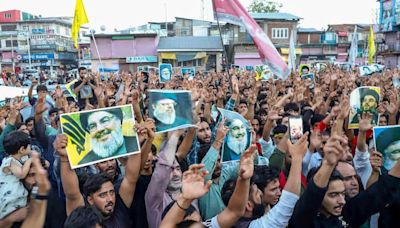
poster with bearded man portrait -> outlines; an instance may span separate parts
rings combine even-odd
[[[183,90],[149,90],[149,112],[150,118],[155,119],[156,131],[158,133],[167,132],[169,131],[186,128],[194,126],[192,123],[192,109],[191,92]]]
[[[248,122],[243,116],[238,113],[230,111],[223,109],[218,109],[221,114],[221,118],[225,119],[225,125],[228,129],[227,135],[224,140],[224,144],[222,154],[223,154],[222,158],[222,162],[234,160],[240,160],[241,156],[244,152],[250,145],[251,141],[251,134]]]
[[[68,139],[67,151],[70,164],[73,169],[120,157],[140,153],[139,143],[135,127],[135,121],[133,109],[131,105],[118,106],[93,110],[64,114],[60,117],[62,133],[66,135]]]
[[[359,119],[363,113],[369,112],[372,116],[372,120],[371,123],[373,126],[377,126],[379,122],[379,113],[378,108],[380,103],[381,97],[381,91],[379,87],[360,87],[352,91],[350,95],[350,111],[349,118],[348,129],[359,129]]]

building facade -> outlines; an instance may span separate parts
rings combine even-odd
[[[78,67],[78,51],[73,46],[71,35],[72,17],[52,17],[42,18],[15,10],[0,12],[0,53],[3,70],[10,71],[21,71],[26,68],[34,68],[54,72],[57,68],[72,69]],[[85,33],[87,29],[82,28],[82,33]]]
[[[392,0],[378,0],[379,4],[379,26],[377,30],[383,34],[381,45],[378,46],[377,50],[378,54],[382,56],[382,63],[388,68],[398,68],[400,65],[400,1]]]
[[[173,67],[196,67],[197,70],[207,71],[211,70],[220,71],[222,70],[222,60],[223,46],[220,37],[212,36],[182,36],[180,37],[161,37],[157,49],[160,63],[169,63],[173,65]]]
[[[297,35],[296,28],[301,18],[291,14],[285,13],[251,13],[251,15],[268,36],[279,52],[284,60],[287,61],[289,50],[289,43],[292,30],[295,30],[295,36]],[[228,54],[228,63],[230,62],[243,67],[247,65],[262,65],[261,60],[250,34],[248,34],[244,27],[233,25],[224,25],[230,28],[224,33],[228,35],[228,44],[224,43]],[[301,53],[300,49],[296,49],[297,54]]]
[[[92,38],[90,43],[91,57],[91,62],[92,70],[97,71],[105,71],[103,72],[115,71],[136,72],[139,65],[147,65],[157,67],[158,65],[157,47],[159,40],[159,36],[155,33],[148,33],[144,34],[94,34],[100,56],[98,54]]]

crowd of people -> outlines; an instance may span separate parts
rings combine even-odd
[[[379,126],[399,125],[399,89],[393,85],[392,79],[400,74],[399,70],[387,70],[362,78],[356,70],[346,71],[329,65],[323,72],[315,72],[315,82],[292,73],[287,80],[256,80],[255,72],[232,69],[227,72],[197,72],[194,78],[173,75],[170,81],[161,84],[159,76],[151,72],[100,74],[90,72],[81,66],[78,71],[78,78],[69,94],[59,84],[51,92],[43,78],[39,83],[35,78],[30,79],[30,88],[27,97],[13,97],[0,108],[0,157],[1,161],[0,180],[0,227],[46,227],[60,228],[117,227],[121,228],[218,227],[300,227],[396,227],[400,222],[400,161],[395,161],[385,168],[383,152],[375,149],[372,136],[373,116],[379,113]],[[136,122],[134,129],[138,137],[140,152],[75,169],[71,168],[67,148],[71,141],[61,130],[60,114],[91,110],[127,104],[132,106]],[[161,120],[176,104],[170,99],[167,103],[153,104],[149,103],[149,91],[154,89],[163,90],[186,90],[191,92],[193,127],[156,133],[157,120],[150,118],[149,110],[160,105],[157,119]],[[349,94],[360,86],[380,86],[381,102],[374,100],[361,100],[362,110],[358,115],[359,129],[348,129],[350,109]],[[236,161],[223,162],[222,148],[229,134],[244,135],[244,130],[251,132],[250,145]],[[120,114],[105,111],[101,117],[84,117],[90,134],[100,131],[99,137],[121,127],[120,123],[110,124],[112,119],[121,121]],[[215,107],[240,113],[249,123],[247,130],[242,126],[232,130],[222,117],[215,115]],[[302,131],[295,141],[291,140],[289,120],[292,116],[301,117]],[[20,86],[25,83],[13,74],[2,79],[9,86]],[[21,113],[28,105],[32,111],[27,115]],[[400,151],[399,142],[391,149]]]

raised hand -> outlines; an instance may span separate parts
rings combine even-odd
[[[154,138],[155,136],[155,129],[156,131],[155,121],[153,119],[149,118],[147,118],[144,124],[144,126],[147,130],[147,134],[148,138]]]
[[[136,124],[135,129],[137,133],[140,145],[141,144],[147,139],[147,127],[146,129],[143,125],[145,124]]]
[[[253,175],[254,169],[254,159],[256,154],[257,148],[258,147],[254,144],[252,144],[242,155],[240,159],[240,166],[239,177],[245,180],[246,180],[250,179]]]
[[[273,121],[278,120],[283,118],[278,114],[280,109],[279,107],[273,106],[274,107],[270,110],[269,111],[267,117],[268,120]]]
[[[249,102],[251,105],[255,105],[257,101],[257,95],[253,93],[250,95]]]
[[[47,196],[49,191],[51,187],[50,182],[48,178],[47,171],[43,168],[39,158],[39,154],[37,152],[33,152],[35,153],[32,153],[32,161],[33,167],[35,171],[35,175],[36,185],[38,187],[38,191],[37,194],[43,196]]]
[[[329,166],[336,166],[337,162],[342,158],[345,151],[346,150],[344,145],[347,145],[347,139],[343,137],[338,135],[333,135],[327,142],[323,149],[324,151],[324,158]]]
[[[47,106],[46,108],[45,101],[45,97],[39,97],[37,103],[35,110],[37,116],[38,115],[39,115],[46,111],[48,108]]]
[[[189,167],[189,170],[183,173],[182,184],[182,192],[181,194],[184,199],[190,200],[194,200],[203,196],[208,193],[212,183],[211,180],[205,183],[205,176],[208,175],[208,171],[200,170],[204,168],[204,164],[194,164]]]
[[[99,98],[103,98],[104,96],[104,89],[102,85],[101,84],[97,84],[100,86],[97,86],[94,90],[95,96]]]
[[[359,114],[359,130],[365,132],[372,129],[372,127],[373,127],[371,123],[372,119],[372,114],[367,112],[363,112],[361,116]]]
[[[308,145],[308,132],[307,132],[294,144],[292,144],[292,143],[288,138],[287,143],[288,150],[293,159],[299,159],[301,162],[304,156],[307,151]]]
[[[228,127],[225,126],[225,123],[226,119],[222,119],[222,120],[219,125],[217,130],[216,137],[216,141],[221,141],[221,143],[224,139],[228,131]]]
[[[59,134],[58,136],[57,134],[55,141],[53,142],[53,146],[55,150],[59,155],[63,157],[67,157],[67,151],[66,149],[68,142],[67,136],[64,134]]]
[[[239,85],[238,80],[236,76],[232,76],[231,79],[232,84],[233,94],[239,94]]]
[[[381,153],[377,151],[373,150],[372,152],[371,150],[369,161],[370,159],[370,162],[373,172],[380,173],[381,169],[381,168],[383,165],[383,157]]]
[[[345,119],[349,116],[350,108],[349,101],[347,98],[343,100],[340,104],[340,112],[337,117],[339,119]]]

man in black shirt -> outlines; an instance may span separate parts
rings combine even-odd
[[[96,97],[94,94],[95,83],[92,79],[91,81],[90,78],[87,74],[87,69],[84,67],[80,67],[78,70],[79,75],[80,79],[74,84],[74,93],[77,95],[78,99],[78,104],[82,110],[85,105],[86,98],[87,99],[89,99],[90,103],[94,104],[95,102],[96,104]]]
[[[104,219],[103,223],[103,227],[130,227],[131,222],[129,216],[129,209],[133,201],[137,180],[139,175],[141,158],[140,154],[136,154],[128,157],[128,158],[125,168],[125,176],[122,181],[119,191],[115,193],[113,183],[105,173],[92,175],[85,183],[84,188],[85,198],[88,204],[98,210],[102,215]],[[66,148],[68,141],[66,135],[62,134],[58,135],[54,144],[55,150],[59,153],[61,162],[61,177],[64,191],[66,198],[66,207],[68,216],[77,208],[85,205],[85,201],[80,191],[77,175],[70,167],[67,155]]]
[[[334,228],[349,227],[360,227],[372,215],[384,209],[393,199],[400,186],[400,161],[388,172],[390,173],[381,176],[377,182],[364,191],[359,193],[351,199],[345,199],[345,194],[346,190],[343,178],[335,169],[340,159],[342,159],[346,151],[344,146],[348,141],[344,138],[337,135],[332,137],[328,141],[324,148],[324,159],[321,166],[317,172],[310,180],[304,193],[297,203],[289,223],[289,228],[304,227],[330,227]]]

